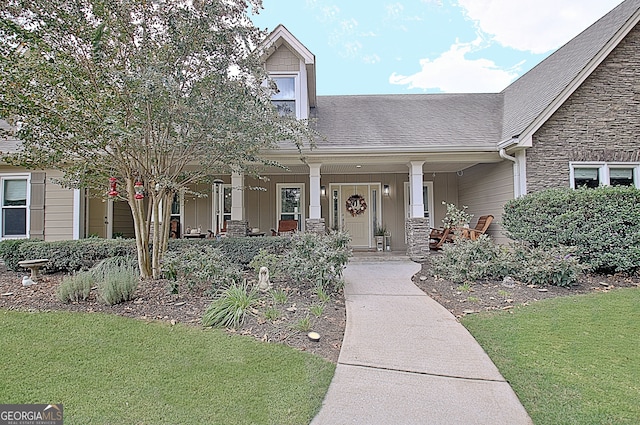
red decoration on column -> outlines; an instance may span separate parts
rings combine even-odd
[[[135,195],[135,199],[139,200],[144,199],[144,190],[143,183],[139,181],[136,181],[134,185]]]
[[[118,196],[117,185],[117,179],[114,177],[110,177],[109,180],[110,190],[108,193],[108,194],[110,197],[114,197]]]

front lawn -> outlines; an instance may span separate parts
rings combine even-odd
[[[583,295],[545,300],[507,312],[478,314],[465,317],[461,320],[490,356],[502,374],[510,383],[533,420],[536,424],[637,424],[640,415],[640,289],[619,289],[608,293]]]
[[[4,403],[64,403],[64,424],[308,424],[319,409],[336,367],[329,361],[279,345],[259,343],[250,338],[226,335],[223,331],[147,322],[108,315],[58,312],[30,313],[0,310],[0,326],[3,335],[0,347],[1,370],[0,400]]]

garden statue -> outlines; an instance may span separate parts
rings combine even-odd
[[[258,286],[259,290],[264,292],[270,290],[271,286],[269,279],[269,272],[267,267],[264,266],[260,268],[259,273],[259,277]]]

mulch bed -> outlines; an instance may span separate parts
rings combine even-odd
[[[569,288],[554,286],[546,286],[528,285],[518,282],[490,281],[474,282],[467,287],[439,278],[433,277],[429,272],[428,262],[423,264],[422,271],[414,276],[412,280],[420,289],[450,311],[454,316],[459,317],[484,311],[503,310],[509,310],[518,305],[527,305],[544,299],[595,292],[605,292],[626,287],[640,287],[640,277],[620,274],[610,275],[586,274],[581,275],[576,283]]]
[[[206,288],[179,288],[178,294],[169,293],[169,282],[161,280],[141,282],[131,301],[111,306],[103,304],[96,299],[96,292],[92,291],[88,300],[76,303],[62,303],[56,297],[56,289],[64,275],[59,274],[41,276],[37,285],[22,287],[22,273],[0,270],[0,309],[30,311],[44,311],[61,310],[82,312],[115,314],[147,321],[156,321],[200,327],[202,316],[212,299]],[[286,303],[278,304],[267,293],[262,297],[259,305],[247,316],[243,326],[238,329],[226,329],[229,333],[247,335],[262,341],[285,344],[300,350],[313,353],[335,363],[339,356],[346,323],[345,303],[342,293],[333,294],[329,300],[323,304],[322,314],[317,318],[312,307],[321,304],[312,286],[284,280],[273,282],[273,289],[285,291],[287,298]],[[517,282],[511,287],[504,286],[502,281],[490,281],[471,284],[468,288],[430,275],[428,263],[423,263],[422,271],[413,276],[413,282],[422,290],[458,317],[483,311],[511,309],[518,305],[529,304],[542,299],[593,292],[604,292],[623,287],[640,287],[639,276],[609,275],[584,275],[576,285],[570,288],[528,286]],[[277,310],[279,317],[272,320],[266,319],[265,312],[270,308]],[[310,330],[320,334],[320,341],[314,342],[307,337]],[[301,329],[307,318],[310,325],[308,329]]]
[[[56,296],[56,289],[63,278],[63,274],[41,275],[36,285],[22,287],[22,278],[25,273],[0,270],[0,309],[31,311],[47,311],[60,310],[80,312],[116,314],[121,316],[150,321],[157,321],[201,327],[201,318],[214,297],[204,287],[179,288],[178,294],[170,293],[168,280],[145,280],[140,283],[132,300],[111,306],[101,303],[97,298],[97,293],[94,289],[87,300],[73,303],[61,303]],[[344,300],[341,293],[335,294],[323,305],[322,314],[318,318],[311,310],[312,306],[321,304],[311,285],[295,285],[291,282],[272,281],[273,289],[284,290],[287,300],[284,304],[277,304],[268,293],[261,297],[260,304],[247,315],[243,326],[239,329],[226,329],[230,333],[251,336],[262,341],[286,344],[301,350],[311,352],[336,363],[341,347],[346,321]],[[264,313],[270,307],[278,310],[280,317],[275,320],[267,320]],[[320,341],[314,342],[307,337],[310,330],[320,334]],[[300,329],[300,323],[305,323],[307,318],[311,329]]]

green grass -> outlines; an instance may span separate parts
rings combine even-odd
[[[26,313],[0,310],[0,327],[2,331],[0,397],[3,403],[64,403],[65,425],[83,424],[308,424],[318,410],[332,378],[335,366],[320,358],[279,345],[259,343],[248,337],[230,336],[219,330],[194,328],[147,322],[107,315],[56,312],[46,313]]]
[[[620,289],[606,293],[557,298],[514,309],[512,313],[507,312],[466,316],[461,320],[487,352],[503,375],[510,383],[533,420],[535,424],[637,424],[640,417],[640,289]]]

